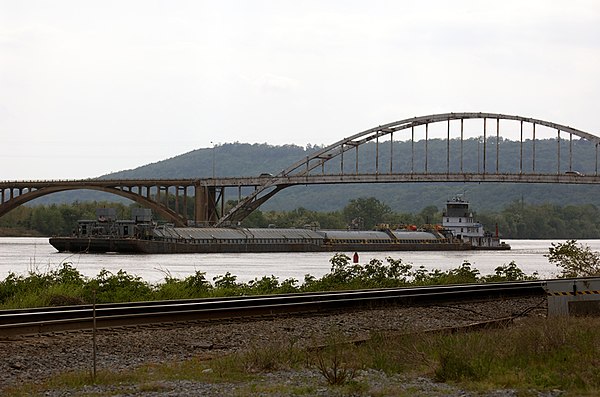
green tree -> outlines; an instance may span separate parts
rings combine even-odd
[[[420,213],[418,215],[420,219],[419,223],[426,224],[432,224],[439,223],[440,218],[437,207],[433,205],[429,205],[422,209]]]
[[[591,250],[589,246],[581,244],[577,244],[576,240],[569,240],[564,243],[552,243],[547,255],[549,262],[554,264],[562,269],[559,277],[581,277],[596,276],[600,275],[600,253]]]
[[[345,220],[349,225],[354,224],[365,229],[372,229],[376,225],[388,221],[389,217],[392,213],[391,208],[374,197],[370,197],[368,198],[359,198],[350,200],[349,204],[343,209],[342,213]]]

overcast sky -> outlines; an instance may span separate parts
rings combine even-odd
[[[521,115],[568,125],[600,136],[600,3],[596,0],[539,0],[324,1],[126,1],[34,1],[0,0],[0,180],[86,178],[131,168],[220,143],[328,144],[374,126],[410,117],[445,112],[481,111]]]

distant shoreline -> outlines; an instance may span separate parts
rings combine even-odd
[[[12,228],[0,227],[0,237],[45,237],[37,231],[28,229],[18,228]]]

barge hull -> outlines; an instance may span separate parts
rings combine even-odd
[[[385,243],[363,244],[325,244],[321,245],[315,244],[291,243],[269,244],[228,244],[224,243],[214,244],[201,244],[152,240],[146,240],[127,238],[88,238],[66,237],[54,237],[49,239],[51,245],[61,252],[75,252],[98,253],[114,252],[125,253],[156,254],[205,253],[265,253],[288,252],[325,252],[356,251],[360,252],[381,251],[458,251],[473,250],[471,244],[457,243],[424,242],[420,243]]]

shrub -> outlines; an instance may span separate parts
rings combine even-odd
[[[530,276],[526,275],[516,264],[513,260],[507,265],[500,266],[495,269],[495,274],[486,276],[482,279],[487,282],[517,281],[533,280],[537,278],[537,272]]]
[[[93,296],[95,291],[95,298],[97,303],[140,301],[152,299],[153,291],[150,285],[138,276],[129,275],[125,271],[120,270],[115,274],[103,268],[97,276],[86,284],[84,291],[86,301],[91,302],[94,300]]]
[[[569,240],[564,243],[552,243],[547,255],[549,262],[554,264],[562,269],[559,277],[584,277],[600,275],[600,253],[592,251],[589,246],[581,244],[577,244],[575,240]]]

